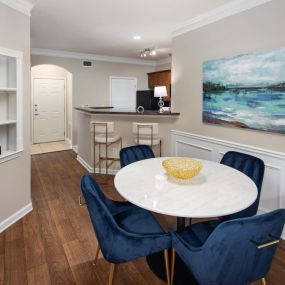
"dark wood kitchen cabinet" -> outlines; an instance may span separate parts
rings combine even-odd
[[[164,101],[170,101],[171,95],[171,70],[169,69],[170,70],[165,70],[148,73],[148,86],[150,89],[154,89],[155,86],[166,86],[167,90],[167,97],[163,98]]]

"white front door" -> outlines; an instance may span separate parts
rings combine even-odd
[[[33,138],[34,136],[33,143],[39,143],[48,142],[64,140],[65,138],[64,130],[65,126],[65,79],[34,78],[33,81]]]
[[[112,77],[111,77],[110,80],[110,84],[111,104],[114,108],[127,109],[131,109],[135,110],[136,106],[136,97],[137,83],[137,79],[135,78]]]

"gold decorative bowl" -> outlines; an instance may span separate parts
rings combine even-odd
[[[203,167],[201,162],[200,161],[185,157],[176,157],[178,158],[174,158],[163,160],[162,164],[168,175],[179,180],[188,180],[198,175],[202,168]]]

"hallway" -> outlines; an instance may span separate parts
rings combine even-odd
[[[60,141],[56,142],[53,142],[36,144],[32,144],[31,147],[31,155],[37,154],[41,154],[45,153],[54,152],[60,151],[67,150],[71,149],[71,146],[69,142],[65,141]]]

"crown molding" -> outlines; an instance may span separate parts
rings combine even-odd
[[[273,0],[236,0],[205,13],[198,16],[183,23],[179,24],[172,29],[172,37],[175,37],[199,28],[210,24],[216,22],[220,20],[234,15],[272,1]]]
[[[171,63],[171,57],[169,57],[164,59],[158,60],[156,62],[156,66],[158,66]]]
[[[3,55],[10,57],[14,57],[22,59],[23,57],[23,52],[19,51],[6,48],[0,46],[0,54]]]
[[[28,16],[31,16],[31,11],[34,6],[35,5],[26,0],[0,0],[0,3],[2,3],[8,6],[13,9],[14,9]]]
[[[48,56],[55,57],[64,58],[68,58],[84,60],[90,60],[108,62],[124,63],[142,65],[153,66],[157,66],[157,61],[146,60],[130,58],[126,57],[121,57],[109,56],[86,53],[72,52],[60,50],[43,49],[37,48],[32,48],[31,50],[31,54],[34,55]]]

